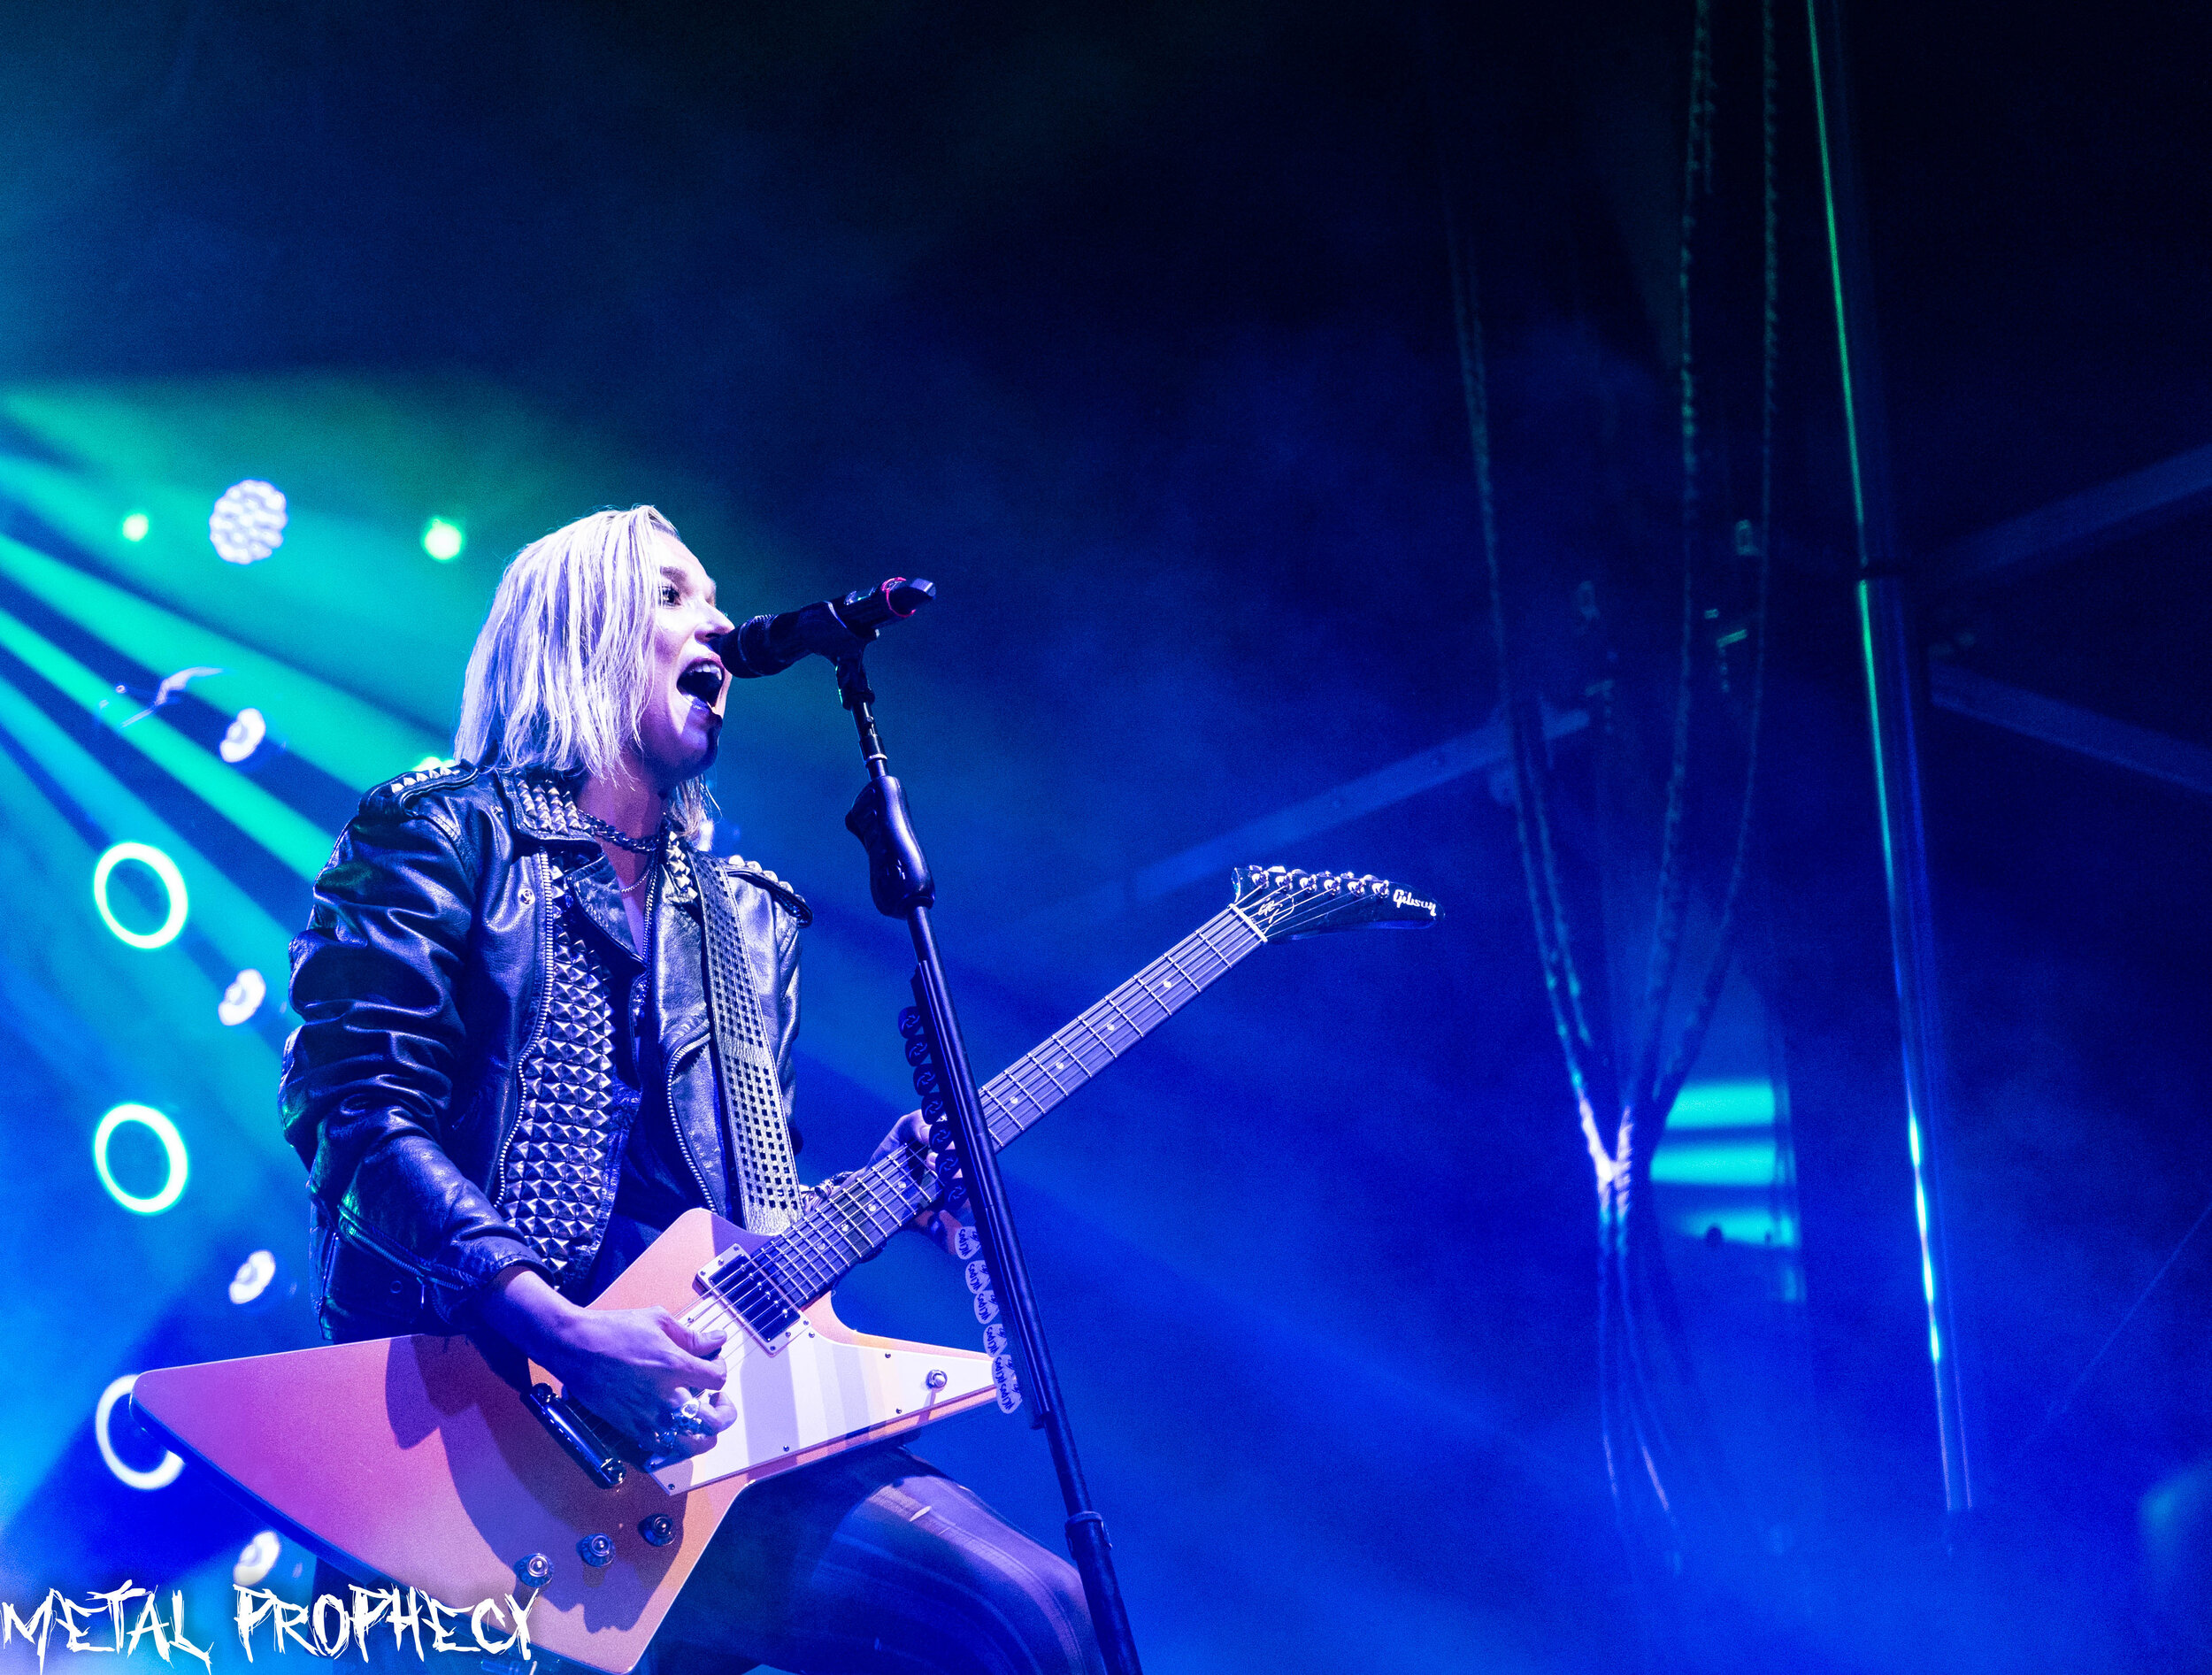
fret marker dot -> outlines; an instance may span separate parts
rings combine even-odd
[[[1064,1067],[1065,1060],[1056,1061],[1052,1068],[1056,1071]]]

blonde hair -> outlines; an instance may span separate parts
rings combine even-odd
[[[525,546],[508,565],[469,660],[454,749],[457,757],[482,768],[535,768],[568,775],[611,776],[628,749],[640,745],[659,577],[655,537],[680,540],[672,523],[649,504],[625,511],[600,510]],[[675,788],[669,810],[682,834],[694,837],[712,811],[706,787],[696,776]]]

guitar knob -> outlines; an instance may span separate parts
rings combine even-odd
[[[603,1533],[596,1533],[580,1539],[577,1545],[579,1555],[586,1564],[595,1568],[603,1568],[611,1563],[615,1554],[614,1544],[611,1537]]]
[[[649,1545],[657,1548],[666,1547],[675,1541],[677,1533],[673,1521],[670,1516],[664,1513],[653,1515],[641,1521],[638,1526],[640,1536]]]
[[[926,1387],[933,1391],[941,1390],[947,1387],[949,1380],[948,1374],[941,1369],[931,1369],[926,1374],[925,1381]]]
[[[534,1553],[515,1563],[512,1567],[518,1581],[526,1588],[541,1588],[549,1580],[552,1571],[551,1561],[542,1553]]]

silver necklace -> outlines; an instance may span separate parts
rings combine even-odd
[[[578,818],[593,834],[630,853],[644,856],[656,856],[660,853],[665,835],[665,825],[648,839],[635,838],[579,806],[574,810]]]

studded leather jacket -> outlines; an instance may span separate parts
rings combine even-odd
[[[630,1117],[609,1095],[611,1027],[599,971],[574,932],[572,902],[611,871],[560,780],[463,766],[411,773],[367,795],[318,881],[309,924],[292,944],[292,1005],[303,1021],[288,1045],[279,1099],[285,1135],[307,1166],[318,1304],[326,1336],[343,1339],[455,1330],[476,1295],[500,1272],[519,1263],[571,1287],[581,1279],[607,1222]],[[655,992],[669,1113],[703,1204],[733,1219],[732,1176],[743,1175],[753,1218],[775,1222],[798,1202],[787,1131],[797,1019],[798,932],[811,918],[804,902],[771,872],[671,840],[655,902]],[[743,1099],[720,1100],[707,988],[699,931],[669,935],[669,915],[703,912],[698,890],[719,888],[733,910],[749,1064],[733,1064]]]

